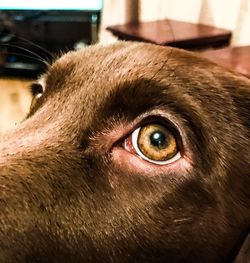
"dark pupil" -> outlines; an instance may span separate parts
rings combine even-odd
[[[152,145],[161,149],[166,147],[167,143],[165,134],[160,131],[157,131],[153,132],[150,136],[150,141]]]

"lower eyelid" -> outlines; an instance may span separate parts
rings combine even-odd
[[[185,173],[191,168],[191,164],[187,158],[181,157],[177,160],[171,163],[164,165],[160,165],[149,162],[139,157],[139,156],[129,152],[123,148],[118,146],[117,146],[112,149],[111,156],[111,158],[114,164],[114,165],[123,170],[131,171],[131,173],[142,173],[147,176],[156,176],[160,174],[168,175],[173,174],[182,176],[184,172]]]
[[[131,135],[127,138],[126,138],[123,144],[124,149],[133,154],[137,154],[135,149],[133,145],[132,139],[132,135]]]

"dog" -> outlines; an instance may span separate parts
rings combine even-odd
[[[220,67],[187,51],[150,44],[123,41],[107,45],[98,44],[78,51],[71,51],[53,62],[46,73],[32,85],[33,101],[27,118],[13,131],[1,138],[0,153],[0,263],[11,263],[58,262],[65,263],[103,262],[107,263],[158,262],[220,263],[229,262],[249,262],[250,195],[249,134],[249,110],[250,80]]]

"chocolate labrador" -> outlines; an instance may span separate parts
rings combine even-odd
[[[32,88],[34,97],[29,115],[16,130],[0,139],[0,263],[33,263],[37,262],[84,263],[98,262],[113,263],[152,262],[200,262],[204,263],[249,262],[250,195],[249,132],[249,109],[250,81],[186,51],[149,44],[119,42],[109,45],[98,45],[65,54],[51,65],[48,71]]]

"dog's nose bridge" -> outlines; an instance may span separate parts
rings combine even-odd
[[[33,127],[28,122],[28,125],[20,125],[20,129],[13,131],[9,134],[6,135],[0,139],[0,163],[4,163],[14,159],[32,159],[35,155],[35,153],[42,153],[46,148],[51,149],[58,146],[60,144],[60,140],[57,138],[60,138],[59,133],[54,127],[38,127],[40,128]]]

